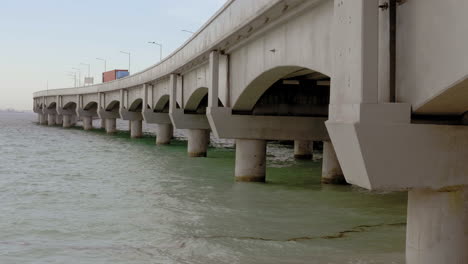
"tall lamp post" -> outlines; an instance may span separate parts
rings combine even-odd
[[[88,72],[87,76],[89,79],[90,75],[90,64],[82,63],[79,64],[82,65],[89,67],[88,68]],[[86,82],[84,84],[86,87]]]
[[[105,62],[104,63],[104,72],[106,72],[107,71],[106,66],[106,59],[98,58],[95,59],[98,60]]]
[[[81,69],[77,68],[71,68],[77,71],[78,73],[78,86],[81,86]]]
[[[131,58],[131,53],[130,52],[120,51],[121,53],[129,55],[128,56],[129,60],[129,64],[128,69],[130,75]]]
[[[77,84],[77,79],[76,72],[69,72],[68,76],[73,77],[74,81],[74,88],[76,88]]]
[[[150,44],[152,44],[156,45],[160,47],[160,61],[162,61],[162,44],[154,42],[153,40],[152,42],[147,42]]]

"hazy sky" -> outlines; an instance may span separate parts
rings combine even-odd
[[[132,55],[131,71],[136,72],[155,64],[159,59],[159,47],[148,44],[148,40],[163,43],[163,56],[167,55],[189,38],[190,34],[180,30],[197,31],[227,0],[135,0],[131,1],[113,0],[32,0],[14,1],[0,0],[0,109],[11,108],[24,110],[32,108],[32,93],[39,90],[45,90],[48,82],[49,89],[69,87],[73,87],[75,81],[69,74],[75,70],[71,68],[81,68],[82,75],[87,73],[87,67],[79,63],[91,64],[91,74],[97,82],[101,81],[101,74],[104,69],[104,63],[95,59],[98,57],[107,59],[107,69],[128,69],[128,57],[119,51],[130,51]]]

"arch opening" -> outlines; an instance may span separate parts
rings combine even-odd
[[[66,104],[65,105],[63,108],[65,110],[70,110],[75,111],[76,109],[77,104],[73,102],[70,102]]]
[[[330,100],[330,77],[321,73],[307,68],[294,66],[284,66],[275,68],[263,73],[250,83],[245,89],[233,107],[233,114],[254,115],[283,116],[307,116],[324,117],[328,116],[328,108]]]
[[[111,101],[113,102],[109,103],[105,110],[107,111],[114,112],[118,112],[120,107],[120,102],[118,101]]]
[[[95,102],[91,102],[87,104],[83,109],[83,110],[88,111],[96,111],[98,107],[98,104]]]
[[[153,109],[154,112],[169,113],[169,100],[170,98],[168,94],[161,96],[161,97],[156,104]]]
[[[54,102],[53,102],[46,108],[51,110],[53,109],[56,109],[57,104]]]
[[[130,105],[129,110],[129,111],[134,112],[142,112],[143,106],[143,100],[141,99],[137,99]]]
[[[186,113],[195,114],[206,114],[206,109],[208,106],[208,88],[204,87],[200,88],[199,88],[193,92],[186,104],[184,108],[184,112]],[[218,97],[218,105],[219,107],[223,107],[223,105],[220,99]]]

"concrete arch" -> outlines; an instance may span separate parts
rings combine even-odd
[[[86,112],[87,111],[97,110],[98,105],[97,102],[92,101],[94,102],[90,102],[83,108]]]
[[[68,110],[75,110],[77,106],[78,105],[74,102],[69,102],[63,106],[63,109]]]
[[[113,100],[115,101],[111,101],[106,107],[105,110],[108,111],[119,111],[120,105],[120,101],[116,100]]]
[[[204,87],[199,87],[201,88],[198,88],[192,93],[187,102],[184,108],[185,108],[186,111],[195,111],[199,108],[200,104],[204,98],[208,95],[208,88]]]
[[[57,105],[56,102],[52,102],[52,104],[51,102],[47,108],[50,109],[56,109]]]
[[[170,96],[167,94],[163,95],[162,95],[154,106],[154,108],[153,108],[155,112],[161,112],[166,108],[168,107]]]
[[[310,76],[310,78],[317,78],[317,80],[324,79],[330,79],[327,75],[321,73],[302,66],[278,66],[280,67],[275,67],[264,72],[251,81],[243,90],[237,100],[233,105],[233,111],[251,111],[254,107],[257,102],[260,98],[271,86],[277,82],[282,79],[288,79],[293,78],[297,76]]]
[[[135,99],[131,105],[130,106],[128,110],[128,111],[135,112],[141,112],[143,108],[143,101],[140,97],[139,99]]]

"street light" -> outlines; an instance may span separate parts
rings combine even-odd
[[[153,41],[154,42],[149,42],[147,43],[156,45],[160,47],[160,61],[162,61],[162,44],[158,43],[157,43]]]
[[[78,86],[81,86],[81,69],[77,68],[71,68],[73,69],[77,71],[78,71]]]
[[[74,88],[76,88],[77,81],[76,83],[77,80],[76,77],[76,72],[69,72],[68,75],[69,76],[74,78]]]
[[[120,51],[120,53],[127,54],[129,58],[129,64],[128,69],[130,75],[131,58],[131,53],[129,52]]]
[[[96,58],[96,59],[104,62],[104,72],[106,72],[106,60],[101,58]]]
[[[188,30],[183,29],[180,31],[192,34],[195,34],[195,32]]]
[[[84,65],[88,67],[88,73],[87,77],[90,77],[90,64],[82,63],[80,63],[80,65]]]

